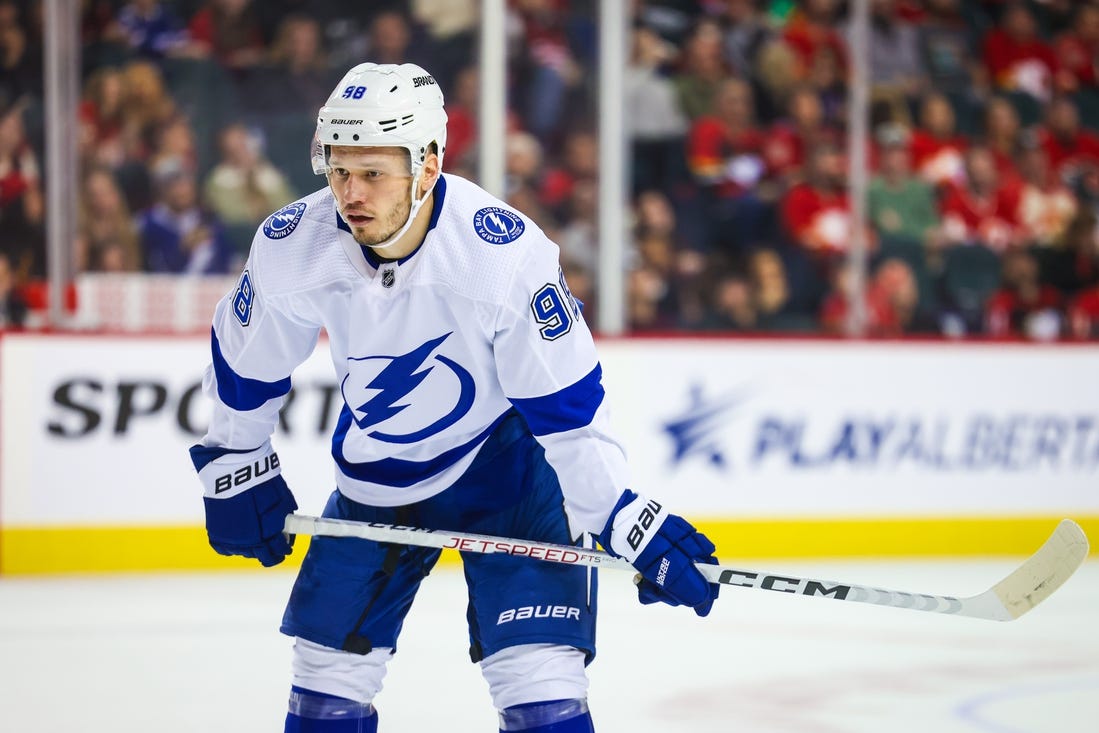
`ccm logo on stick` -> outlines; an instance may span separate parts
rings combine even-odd
[[[829,587],[818,581],[790,578],[780,576],[766,575],[761,577],[758,573],[730,570],[726,570],[721,573],[718,582],[727,585],[761,589],[787,593],[811,596],[832,596],[840,600],[845,600],[852,587],[839,584]]]
[[[648,504],[640,513],[637,521],[630,530],[627,536],[627,541],[632,549],[637,550],[644,537],[647,530],[651,527],[657,516],[662,510],[662,505],[653,500],[649,500]]]
[[[230,473],[218,477],[215,481],[215,494],[217,494],[248,483],[255,478],[258,478],[279,467],[279,461],[277,453],[273,453],[251,464],[246,465]]]

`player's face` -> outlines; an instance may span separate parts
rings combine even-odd
[[[376,245],[389,239],[406,223],[411,207],[409,158],[407,150],[398,147],[376,148],[348,147],[333,147],[330,152],[328,180],[339,210],[357,242],[364,245]]]

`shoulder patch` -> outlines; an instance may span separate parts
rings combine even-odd
[[[525,224],[517,214],[509,210],[499,207],[486,207],[477,211],[474,215],[473,223],[475,231],[480,238],[488,243],[500,245],[509,243],[519,238],[525,230]]]
[[[301,220],[307,205],[303,202],[296,202],[284,207],[270,216],[264,221],[262,229],[265,236],[275,240],[284,238],[293,232]]]

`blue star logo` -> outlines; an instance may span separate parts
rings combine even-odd
[[[718,469],[727,469],[728,463],[717,437],[721,429],[730,419],[731,412],[745,400],[738,395],[729,395],[722,398],[707,400],[700,385],[695,384],[690,387],[690,404],[682,415],[665,422],[661,428],[674,441],[674,452],[671,465],[678,465],[692,456],[701,456]]]

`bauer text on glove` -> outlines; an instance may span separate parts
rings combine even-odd
[[[612,554],[629,560],[643,577],[637,589],[642,603],[664,602],[670,605],[688,605],[701,617],[708,614],[718,594],[718,586],[707,581],[693,564],[697,562],[717,564],[714,545],[682,517],[668,513],[661,503],[640,496],[628,490],[621,496],[599,538],[601,545]]]
[[[195,445],[190,450],[192,460],[205,488],[204,500],[208,538],[213,549],[222,555],[238,555],[257,559],[265,566],[278,565],[291,551],[293,537],[288,538],[282,533],[286,516],[297,509],[297,505],[282,476],[277,454],[266,444],[254,450],[244,451]]]

